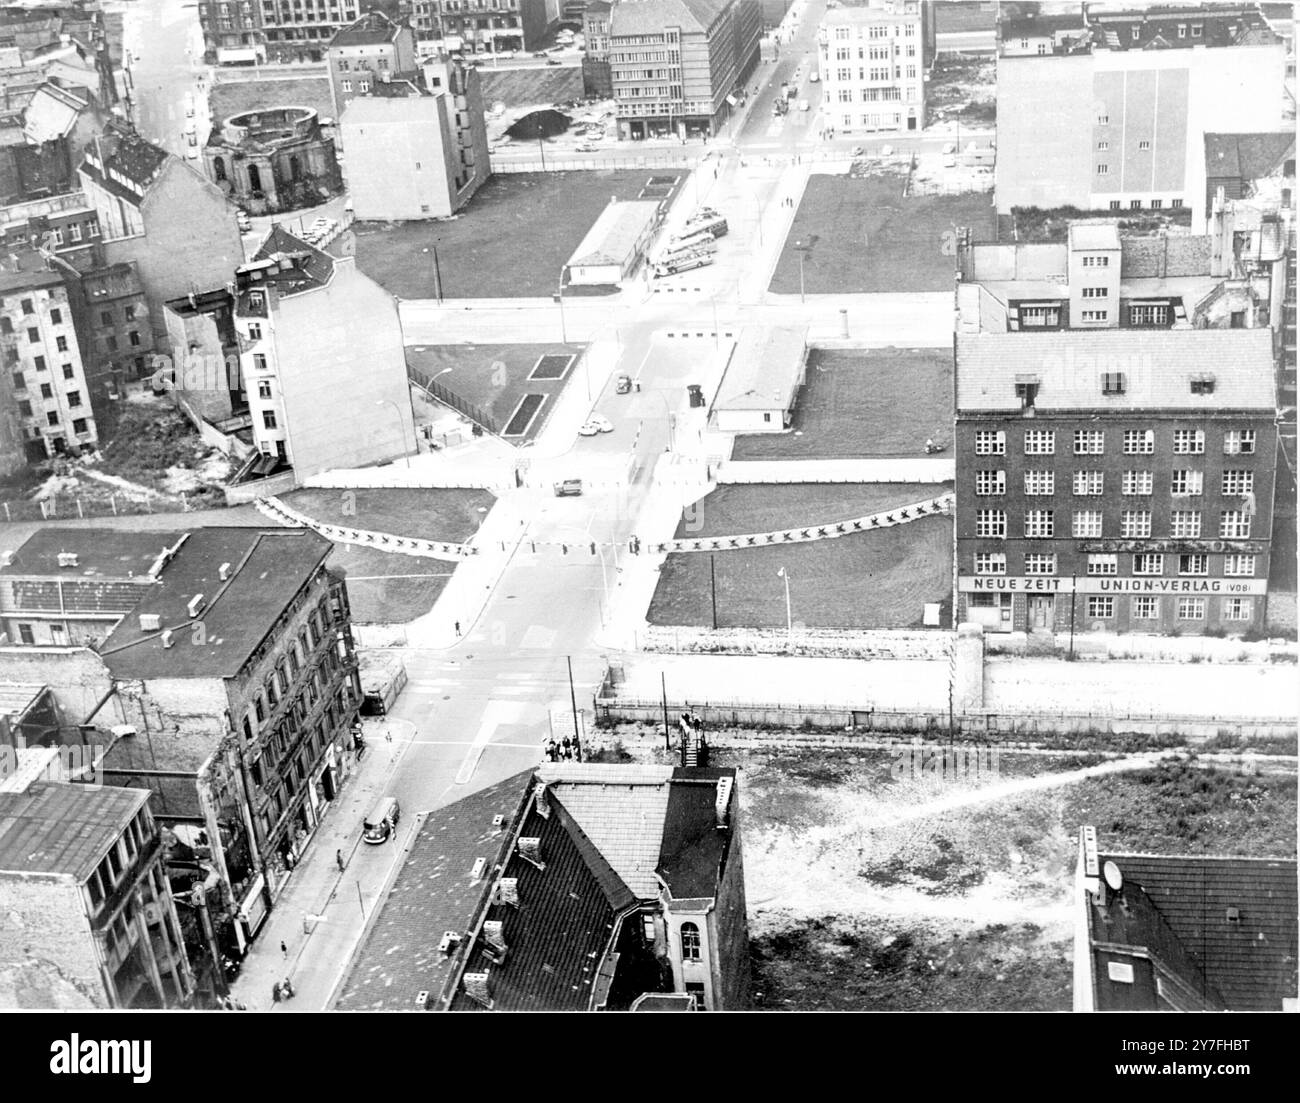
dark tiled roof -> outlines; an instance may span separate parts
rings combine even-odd
[[[178,532],[47,527],[36,530],[18,549],[11,564],[0,568],[0,575],[56,575],[70,579],[139,577],[147,574],[151,566],[165,549],[175,546],[183,534]],[[77,553],[78,566],[60,567],[58,555],[65,552]]]
[[[338,30],[328,44],[328,48],[349,47],[384,44],[395,40],[400,30],[399,26],[381,12],[370,11],[348,26]]]
[[[421,826],[404,863],[347,976],[335,1006],[343,1010],[416,1010],[415,995],[424,990],[436,999],[454,972],[461,954],[442,954],[438,948],[443,932],[454,931],[465,937],[482,900],[493,884],[493,871],[532,778],[527,770],[430,814]],[[486,859],[485,874],[476,881],[469,875],[478,858]],[[494,827],[491,822],[497,814],[506,817],[502,826]]]
[[[1293,132],[1267,132],[1234,134],[1205,133],[1205,169],[1207,178],[1229,177],[1252,181],[1268,175],[1289,158],[1294,158],[1295,136]]]
[[[664,826],[658,872],[675,899],[716,897],[721,873],[728,851],[732,831],[718,829],[716,803],[719,779],[736,777],[733,769],[680,768],[675,770],[670,787],[668,808]],[[736,799],[734,787],[728,806]]]
[[[160,174],[170,155],[162,148],[133,132],[114,131],[88,147],[82,169],[107,186],[114,183],[111,174],[116,171],[143,190],[147,189]],[[103,170],[96,164],[102,154]]]
[[[1087,26],[1080,11],[1072,14],[1028,16],[1004,20],[999,25],[1001,39],[1005,41],[1030,37],[1041,37],[1054,35],[1055,33],[1075,30],[1082,31]]]
[[[92,305],[97,301],[142,294],[142,288],[135,267],[128,263],[121,263],[84,273],[82,277],[82,289]]]
[[[100,651],[114,678],[191,677],[233,677],[273,626],[287,604],[322,564],[332,547],[329,541],[308,529],[263,529],[248,527],[211,527],[192,531],[132,614],[120,622],[104,643]],[[163,629],[173,629],[172,646],[164,648],[159,631],[141,631],[138,614],[157,613]],[[189,615],[187,605],[196,594],[204,594],[206,602],[196,618]],[[231,577],[223,582],[218,578],[221,564],[231,564]],[[190,631],[196,620],[202,620],[203,633]]]
[[[1208,1005],[1220,1000],[1229,1011],[1280,1010],[1283,999],[1297,996],[1297,866],[1295,860],[1110,854],[1099,859],[1115,861],[1124,876],[1126,896],[1131,885],[1141,889],[1192,963],[1203,974]],[[1227,909],[1238,908],[1239,920],[1230,923]],[[1133,930],[1134,943],[1145,932]],[[1094,925],[1094,938],[1103,938]],[[1155,930],[1147,923],[1145,934]],[[1127,941],[1108,936],[1108,941]]]
[[[1123,280],[1143,278],[1168,278],[1209,275],[1211,270],[1212,240],[1209,236],[1158,235],[1153,237],[1121,237],[1121,270]]]
[[[542,816],[531,798],[520,836],[539,838],[543,870],[513,852],[502,876],[517,879],[519,905],[492,904],[485,919],[502,922],[507,951],[504,962],[496,963],[486,951],[481,937],[470,951],[464,971],[489,973],[488,988],[495,1011],[581,1011],[590,1007],[593,988],[612,936],[617,913],[606,894],[606,886],[587,862],[591,852],[570,833],[571,819],[559,813],[558,801],[552,795],[550,816]],[[451,1002],[451,1010],[474,1010],[483,1007],[460,987]]]
[[[88,877],[129,822],[149,800],[149,794],[142,790],[74,784],[37,783],[20,793],[0,792],[0,873],[43,874],[65,875],[80,883]]]
[[[281,296],[288,295],[322,286],[329,281],[333,274],[334,260],[329,254],[315,248],[291,233],[280,224],[276,224],[254,258],[254,262],[270,259],[278,255],[283,255],[293,258],[295,264],[289,269],[268,274],[264,282],[274,284]]]
[[[0,295],[61,285],[63,281],[59,274],[47,271],[19,271],[17,272],[0,272]]]

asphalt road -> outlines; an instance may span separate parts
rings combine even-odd
[[[184,133],[189,122],[195,123],[197,143],[205,143],[209,127],[205,98],[198,87],[206,72],[202,62],[202,37],[195,4],[184,0],[138,0],[121,6],[124,13],[124,58],[130,57],[129,79],[136,123],[141,133],[182,157],[190,147]],[[193,118],[186,115],[188,105],[194,107]]]

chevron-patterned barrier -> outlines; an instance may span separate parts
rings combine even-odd
[[[256,499],[254,504],[261,513],[277,523],[287,526],[307,527],[334,542],[376,548],[380,550],[413,556],[455,561],[479,554],[477,547],[467,544],[433,541],[391,534],[324,524],[289,507],[274,497]]]

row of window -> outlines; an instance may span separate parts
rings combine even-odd
[[[1199,496],[1204,493],[1204,471],[1178,468],[1170,473],[1170,494],[1178,497]],[[1101,471],[1073,471],[1071,480],[1072,493],[1077,496],[1102,496],[1105,492],[1105,473]],[[1226,469],[1221,472],[1220,493],[1239,496],[1253,492],[1254,471],[1241,469]],[[1031,496],[1050,496],[1055,494],[1056,473],[1051,470],[1024,470],[1023,475],[1024,494]],[[1000,496],[1006,493],[1006,472],[1002,470],[976,470],[973,493],[978,496]],[[1154,474],[1150,471],[1131,470],[1121,473],[1121,493],[1126,496],[1149,496],[1153,494]]]
[[[1056,453],[1056,429],[1025,429],[1023,437],[1023,449],[1025,455],[1052,455]],[[1106,431],[1101,429],[1077,429],[1072,432],[1073,455],[1104,455]],[[1204,454],[1206,445],[1206,434],[1204,429],[1173,429],[1172,450],[1174,454]],[[1254,454],[1258,435],[1254,429],[1226,430],[1223,437],[1223,455]],[[1122,439],[1122,454],[1153,454],[1155,450],[1155,433],[1152,429],[1123,430]],[[974,435],[974,451],[976,455],[1006,455],[1006,430],[977,430]]]
[[[1163,598],[1158,595],[1136,595],[1130,598],[1130,619],[1158,621],[1162,617]],[[1253,613],[1253,599],[1240,597],[1227,597],[1222,599],[1221,609],[1223,620],[1241,622],[1249,621]],[[1088,595],[1085,608],[1089,620],[1111,619],[1116,615],[1116,597],[1112,595]],[[1177,597],[1176,602],[1176,616],[1178,620],[1194,621],[1206,619],[1207,600],[1202,597]],[[990,607],[996,604],[996,594],[968,594],[968,605],[975,607]]]
[[[1029,509],[1024,512],[1023,537],[1031,539],[1055,538],[1055,511],[1050,509]],[[1152,511],[1146,509],[1126,510],[1120,512],[1120,538],[1149,538],[1152,534]],[[1250,536],[1253,513],[1247,510],[1226,510],[1220,512],[1219,538],[1244,539]],[[1103,536],[1103,510],[1075,510],[1071,516],[1070,536],[1076,538],[1099,538]],[[976,513],[976,537],[1007,538],[1007,511],[998,509],[978,509]],[[1176,538],[1199,538],[1202,533],[1202,511],[1172,510],[1170,516],[1170,536]]]
[[[1007,575],[1007,555],[1003,552],[975,552],[973,559],[974,572],[978,575]],[[1057,553],[1025,553],[1023,559],[1023,575],[1057,575]],[[1160,576],[1165,574],[1166,556],[1160,553],[1139,553],[1131,557],[1132,574],[1147,576]],[[1249,554],[1228,554],[1223,557],[1223,576],[1228,577],[1254,577],[1256,568],[1256,556]],[[1118,576],[1120,555],[1113,553],[1087,555],[1086,574],[1090,576]],[[1209,556],[1203,553],[1177,555],[1177,575],[1195,577],[1209,576]]]
[[[1129,200],[1129,210],[1142,210],[1144,206],[1154,210],[1158,210],[1164,208],[1164,200],[1160,198],[1152,198],[1145,201],[1139,198]],[[1174,209],[1178,209],[1184,206],[1183,198],[1175,197],[1170,199],[1169,206]],[[1122,200],[1114,199],[1109,201],[1109,210],[1119,210],[1123,208]],[[1098,166],[1103,169],[1106,166]]]
[[[904,99],[903,91],[896,87],[886,87],[882,88],[861,88],[859,99],[863,102],[892,102]],[[851,88],[841,88],[837,94],[838,103],[853,103],[853,93]],[[915,88],[908,88],[905,99],[910,102],[916,99]]]
[[[899,37],[901,32],[905,37],[915,37],[917,33],[917,23],[910,22],[905,24],[872,24],[865,26],[859,25],[855,28],[847,26],[835,26],[834,31],[834,41],[846,41],[853,37],[852,32],[856,29],[856,38],[881,39],[891,37]]]
[[[888,44],[857,48],[857,60],[890,60],[894,48]],[[852,61],[853,52],[851,47],[837,47],[835,53],[835,61]],[[916,44],[907,44],[906,49],[906,57],[916,57]]]

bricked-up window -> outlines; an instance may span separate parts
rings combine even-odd
[[[1121,515],[1121,538],[1134,538],[1149,537],[1151,533],[1151,524],[1152,514],[1150,510],[1122,510]]]
[[[1006,534],[1006,514],[1004,510],[982,509],[977,511],[976,522],[976,536],[983,537],[1004,538]]]
[[[1222,472],[1222,494],[1227,495],[1242,495],[1253,492],[1253,472],[1248,470],[1229,469]]]
[[[1005,432],[998,430],[977,430],[975,434],[975,455],[1005,455]]]
[[[1164,555],[1154,553],[1141,553],[1133,556],[1133,574],[1138,575],[1162,575],[1164,571]]]
[[[1150,595],[1141,595],[1132,598],[1131,615],[1133,619],[1144,620],[1158,620],[1160,616],[1160,598]]]
[[[1172,472],[1171,479],[1171,493],[1176,496],[1200,496],[1203,492],[1203,472],[1197,470],[1177,469]]]
[[[1005,494],[1005,471],[999,470],[978,470],[975,476],[975,495],[980,496],[996,496]]]
[[[1138,496],[1151,495],[1153,491],[1153,473],[1149,471],[1131,471],[1124,472],[1122,479],[1122,494],[1129,496]]]
[[[1044,429],[1025,430],[1023,444],[1025,455],[1051,455],[1055,453],[1055,431]]]
[[[1177,604],[1177,619],[1182,620],[1201,620],[1205,618],[1205,598],[1179,598]]]
[[[974,569],[976,574],[983,575],[1006,575],[1006,554],[1002,553],[976,552],[974,556]]]
[[[1112,618],[1114,614],[1114,598],[1110,596],[1089,596],[1087,603],[1087,614],[1089,618],[1098,619]]]
[[[1208,554],[1183,554],[1178,557],[1178,571],[1179,575],[1196,576],[1203,576],[1208,574]]]
[[[1243,510],[1222,511],[1220,518],[1220,530],[1219,534],[1221,538],[1246,538],[1250,536],[1251,526],[1251,515]]]
[[[1026,538],[1051,538],[1054,534],[1054,510],[1032,509],[1025,512],[1024,525],[1024,534]]]
[[[1073,494],[1081,496],[1099,496],[1103,494],[1104,479],[1102,471],[1076,471],[1073,476]]]
[[[1135,429],[1133,430],[1125,430],[1123,436],[1123,453],[1128,454],[1154,454],[1154,431],[1150,429]]]
[[[1247,621],[1251,619],[1252,613],[1252,601],[1248,598],[1234,598],[1223,599],[1223,615],[1225,620],[1234,621]]]
[[[1103,515],[1102,510],[1082,510],[1073,512],[1072,523],[1072,536],[1077,538],[1102,537]]]
[[[1026,470],[1024,474],[1024,494],[1031,496],[1048,496],[1054,494],[1054,473],[1050,470]]]
[[[1223,572],[1225,576],[1234,577],[1251,577],[1255,575],[1256,569],[1256,556],[1248,554],[1225,554]]]
[[[1081,429],[1073,432],[1074,455],[1093,454],[1102,454],[1104,450],[1104,430],[1085,430]]]
[[[1200,429],[1175,429],[1173,433],[1173,453],[1178,454],[1204,454],[1205,446],[1204,431]]]
[[[1230,455],[1239,454],[1253,454],[1256,449],[1256,430],[1234,430],[1225,432],[1223,452]]]
[[[1055,553],[1026,553],[1024,560],[1025,575],[1055,575],[1057,571],[1057,558]]]
[[[1114,554],[1089,554],[1087,558],[1086,569],[1087,574],[1091,576],[1110,576],[1117,575],[1118,563],[1118,557]]]
[[[1170,516],[1170,533],[1172,537],[1191,538],[1198,538],[1201,533],[1201,511],[1189,510],[1173,510]]]

